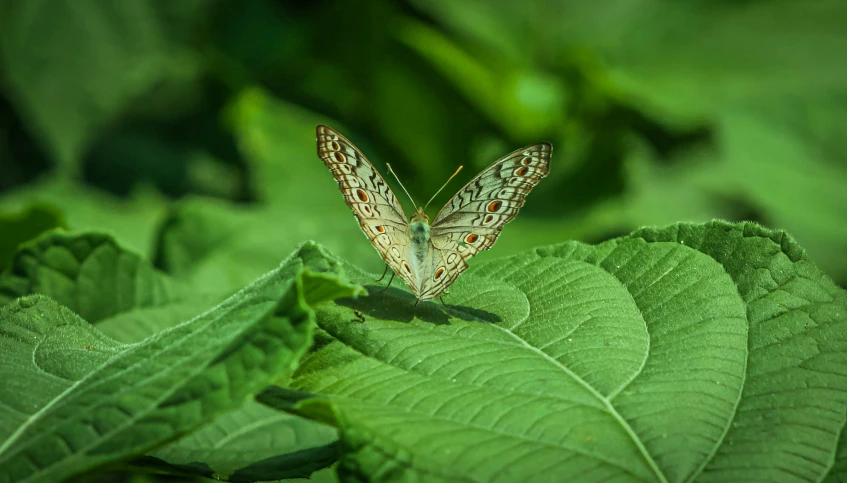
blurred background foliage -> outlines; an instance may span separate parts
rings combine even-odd
[[[268,0],[0,0],[0,267],[8,263],[17,244],[50,227],[104,230],[179,278],[230,291],[277,265],[298,243],[311,238],[372,272],[383,268],[315,153],[314,124],[326,123],[349,135],[381,170],[390,161],[416,200],[423,203],[461,163],[467,169],[432,205],[440,205],[479,170],[513,149],[546,139],[555,145],[550,176],[534,190],[519,218],[509,226],[488,258],[570,238],[594,243],[645,225],[713,219],[752,220],[789,231],[837,282],[847,283],[847,6],[843,0],[772,1],[546,0],[273,1]]]

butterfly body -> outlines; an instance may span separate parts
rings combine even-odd
[[[409,230],[413,256],[412,258],[418,267],[422,267],[429,255],[432,249],[430,237],[431,228],[427,219],[421,216],[423,210],[419,210],[411,219],[409,226]]]
[[[410,288],[418,300],[430,300],[442,294],[468,266],[466,260],[480,251],[490,249],[505,224],[514,219],[527,194],[548,172],[552,147],[547,143],[540,143],[517,150],[498,160],[465,185],[442,209],[431,223],[421,207],[408,220],[401,206],[383,178],[360,150],[338,132],[326,126],[317,126],[318,155],[331,171],[363,231],[388,265]]]
[[[417,212],[412,217],[409,223],[410,235],[414,244],[426,245],[430,240],[430,230],[431,228],[427,217],[423,213],[420,207]]]
[[[411,271],[411,275],[413,279],[413,286],[422,287],[425,283],[429,270],[426,262],[431,258],[433,249],[430,238],[431,228],[428,218],[420,207],[410,219],[408,230],[410,245],[407,259]]]

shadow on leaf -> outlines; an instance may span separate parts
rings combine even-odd
[[[410,293],[400,289],[371,285],[365,287],[371,295],[355,298],[342,298],[335,300],[336,304],[350,308],[362,314],[380,319],[404,322],[410,322],[415,318],[437,325],[449,324],[449,319],[453,317],[466,321],[475,321],[489,323],[501,322],[502,318],[495,314],[472,307],[448,304],[444,305],[439,300],[422,302],[415,306],[416,298]]]

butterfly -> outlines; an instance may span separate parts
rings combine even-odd
[[[517,150],[497,160],[468,183],[441,209],[431,224],[423,208],[419,207],[409,219],[391,189],[373,165],[353,143],[330,127],[320,125],[316,127],[318,155],[330,170],[362,230],[387,264],[408,286],[420,302],[440,296],[468,266],[467,260],[481,251],[490,249],[507,223],[515,218],[527,195],[548,173],[552,147],[550,143],[538,143]]]

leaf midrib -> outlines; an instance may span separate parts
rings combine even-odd
[[[509,329],[504,328],[495,323],[490,325],[507,334],[527,349],[541,356],[585,388],[597,399],[601,402],[608,412],[624,430],[636,446],[645,460],[661,482],[666,483],[667,479],[631,427],[614,407],[611,403],[611,399],[603,396],[596,389],[557,360],[542,350],[535,347]],[[614,394],[616,395],[635,380],[645,367],[650,345],[649,331],[647,331],[648,337],[648,346],[639,368]],[[512,328],[518,327],[532,317],[533,305],[525,292],[518,287],[515,287],[525,298],[530,311],[525,318]],[[546,258],[538,256],[531,261],[537,261]],[[643,316],[639,307],[639,314]],[[593,266],[600,267],[599,263]]]
[[[567,449],[583,456],[605,463],[622,470],[627,473],[640,478],[640,476],[636,474],[629,468],[618,463],[601,458],[595,454],[587,452],[577,446],[575,447],[552,443],[541,440],[528,438],[519,434],[500,431],[490,427],[484,427],[468,422],[462,422],[442,416],[434,414],[426,413],[427,419],[438,420],[454,424],[458,426],[465,427],[495,434],[504,437],[517,439],[531,444],[548,447],[556,450]],[[347,401],[361,405],[364,401],[352,397],[336,395],[331,395],[333,400]],[[423,414],[406,407],[398,406],[391,406],[396,410],[411,414]],[[366,406],[376,406],[377,409],[381,409],[383,405],[376,403],[365,402]],[[412,449],[406,449],[411,454],[417,454]],[[385,437],[385,438],[396,442],[396,438]],[[372,432],[376,432],[370,425],[369,427]]]
[[[588,390],[593,396],[603,403],[603,405],[629,436],[644,458],[661,482],[667,483],[667,480],[652,457],[649,454],[646,448],[629,425],[611,403],[611,401],[603,396],[594,388],[584,380],[571,371],[564,365],[546,353],[534,347],[525,340],[507,329],[494,325],[498,329],[508,334],[523,345],[527,349],[539,355],[558,368]]]
[[[692,482],[696,480],[712,460],[722,446],[724,441],[730,430],[733,421],[738,413],[739,406],[742,399],[745,385],[748,375],[749,355],[751,351],[750,345],[751,341],[748,328],[746,355],[743,360],[744,367],[741,373],[741,377],[740,386],[741,390],[735,400],[732,412],[732,417],[728,419],[719,439],[716,441],[708,455],[704,458],[700,465],[693,471],[685,481]],[[720,266],[733,283],[738,297],[744,303],[747,310],[745,313],[745,322],[749,325],[749,308],[751,301],[745,299],[741,293],[735,277],[726,268],[722,261],[717,259],[715,256],[703,251],[695,245],[687,245],[681,239],[679,243],[694,252],[686,255],[686,259],[692,258],[698,253],[707,256]],[[731,258],[739,249],[741,243],[734,243],[731,250],[726,256]],[[642,237],[637,237],[637,239],[642,240],[648,244],[656,242],[648,240]],[[679,226],[676,226],[676,238],[679,238]],[[789,255],[782,250],[782,245],[780,242],[780,251],[787,256]],[[598,266],[608,257],[598,260]],[[782,239],[785,238],[786,233],[782,232]],[[785,285],[783,284],[776,284],[781,288]],[[775,282],[769,269],[768,273]],[[615,397],[621,392],[619,391],[613,395]],[[648,349],[650,340],[648,337]],[[631,379],[627,386],[633,381]],[[669,243],[667,242],[658,242],[659,243]]]
[[[614,408],[609,401],[583,380],[571,372],[563,365],[545,353],[535,348],[513,333],[495,324],[490,324],[498,329],[506,333],[531,351],[539,354],[569,375],[582,385],[603,404],[603,406],[618,422],[632,440],[661,482],[667,483],[666,479],[644,446],[626,422]],[[507,437],[513,437],[532,443],[561,449],[562,447],[551,443],[525,438],[516,434],[504,433],[488,428],[479,427],[462,422],[457,422],[451,419],[428,414],[428,417],[438,419],[457,424],[468,426],[484,431],[489,431]],[[348,348],[355,351],[364,357],[410,374],[421,375],[429,378],[434,376],[430,374],[423,374],[414,370],[389,363],[364,352],[340,339],[337,335],[324,328],[337,340],[341,342]],[[579,405],[596,409],[596,407],[575,401],[566,400],[562,398],[510,390],[509,394],[514,395],[529,396],[540,399],[551,399],[575,405]],[[630,469],[601,459],[592,454],[584,454],[576,448],[569,448],[575,452],[610,464],[634,475]],[[362,400],[329,393],[330,398],[345,400],[362,403]],[[491,390],[491,388],[463,381],[463,385],[482,390]],[[516,346],[497,341],[485,341],[514,348]],[[411,414],[411,409],[398,406],[392,406]],[[463,337],[458,335],[454,337]]]

